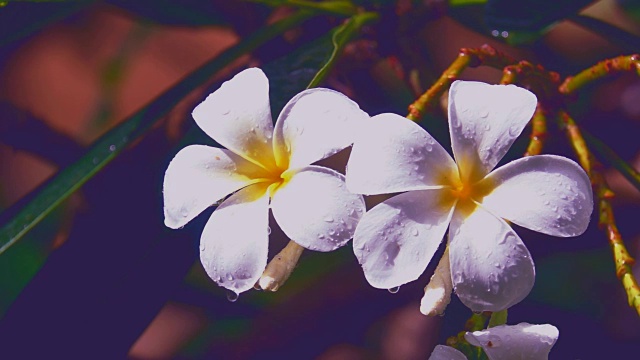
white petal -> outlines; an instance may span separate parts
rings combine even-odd
[[[483,206],[497,215],[529,229],[556,236],[576,236],[582,234],[588,226],[593,208],[593,199],[590,181],[587,175],[581,167],[573,161],[563,157],[551,155],[542,155],[521,158],[495,170],[483,181],[495,187],[493,191],[484,197],[482,201]]]
[[[277,154],[278,164],[281,168],[298,169],[330,156],[353,144],[355,132],[364,126],[369,117],[358,105],[340,92],[322,88],[314,88],[300,93],[290,100],[279,115],[275,128],[274,152]]]
[[[484,330],[465,334],[465,338],[470,344],[482,347],[490,360],[546,360],[559,335],[558,329],[550,324],[534,325],[526,323],[521,323],[513,326],[504,325],[498,326]]]
[[[327,168],[312,165],[304,168],[297,172],[275,192],[272,198],[271,208],[275,219],[283,231],[289,238],[305,248],[317,251],[332,251],[346,244],[353,236],[356,226],[365,210],[364,197],[349,192],[346,188],[343,175]]]
[[[262,70],[254,67],[241,72],[225,83],[217,90],[211,94],[193,110],[192,115],[199,127],[218,143],[250,161],[257,162],[268,167],[273,167],[275,163],[273,157],[272,144],[273,126],[270,109],[268,80]]]
[[[454,348],[447,346],[441,345],[437,345],[434,349],[430,356],[428,360],[467,360],[466,356],[461,352]]]
[[[351,191],[368,195],[390,193],[439,187],[447,182],[445,178],[452,178],[457,177],[457,168],[453,160],[440,144],[435,141],[432,136],[415,123],[399,115],[387,113],[374,116],[359,133],[354,144],[347,167],[347,185]]]
[[[456,81],[452,85],[449,92],[449,124],[453,151],[463,179],[479,180],[491,171],[506,153],[533,115],[537,101],[536,96],[527,90],[511,85],[491,85],[479,82]]]
[[[183,226],[216,201],[241,188],[258,181],[265,176],[265,171],[227,150],[201,145],[190,145],[179,151],[170,163],[165,174],[163,187],[164,203],[165,225],[175,229]]]
[[[251,289],[260,277],[266,266],[268,253],[268,205],[267,184],[261,183],[249,186],[237,192],[227,199],[213,212],[202,233],[200,245],[200,258],[204,268],[209,276],[221,286],[238,293]]]
[[[387,200],[377,205],[364,215],[356,230],[354,238],[354,252],[363,268],[365,276],[373,287],[385,289],[393,288],[417,279],[422,274],[429,263],[442,240],[448,225],[452,211],[452,203],[448,207],[441,204],[442,194],[448,190],[433,189],[403,193]]]
[[[478,206],[471,214],[465,215],[460,211],[456,210],[451,221],[450,232],[450,257],[451,271],[455,292],[463,303],[473,311],[498,311],[503,310],[519,302],[527,296],[533,286],[535,278],[535,269],[530,253],[522,241],[506,222]]]

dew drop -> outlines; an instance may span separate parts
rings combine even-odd
[[[270,229],[272,228],[268,227],[267,230],[268,235],[270,235],[272,230]]]
[[[419,233],[418,229],[414,228],[411,230],[411,234],[414,236],[418,236],[419,234]]]
[[[328,223],[330,223],[334,222],[334,218],[330,216],[328,216],[324,218],[324,221]]]
[[[519,131],[519,127],[517,126],[511,126],[508,131],[509,135],[513,137],[515,137],[517,136]]]
[[[227,275],[227,280],[229,281],[233,281],[234,279],[234,277],[230,274]]]
[[[397,287],[395,287],[388,289],[389,293],[394,294],[398,293],[398,292],[400,288],[399,286]]]
[[[205,245],[203,244],[201,245],[200,246],[200,251],[204,251],[205,249]]]
[[[485,109],[481,111],[480,116],[483,118],[487,118],[489,115],[489,111],[486,109]]]
[[[239,294],[233,291],[228,291],[227,294],[227,300],[231,302],[234,302],[238,300],[239,296]]]
[[[109,148],[110,151],[112,152],[116,150],[116,146],[114,145],[110,145]]]

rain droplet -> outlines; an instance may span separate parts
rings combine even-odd
[[[205,249],[205,245],[203,244],[201,245],[200,246],[200,251],[204,251]]]
[[[500,35],[500,31],[498,30],[493,30],[492,29],[491,34],[494,37],[498,37]]]
[[[230,274],[227,275],[227,280],[231,281],[234,280],[234,277]]]
[[[485,109],[481,111],[480,116],[483,118],[487,118],[489,115],[489,111],[486,109]]]
[[[324,221],[330,223],[334,222],[334,218],[330,216],[328,216],[324,218]]]
[[[508,131],[509,135],[513,137],[516,137],[518,135],[519,131],[519,127],[517,126],[511,126]]]
[[[239,297],[239,294],[233,291],[228,291],[227,293],[227,297],[228,301],[233,302],[237,301]]]
[[[110,145],[109,148],[110,151],[112,152],[116,150],[116,146],[114,145]]]
[[[268,227],[267,230],[268,235],[270,235],[272,230],[270,229],[272,228]]]
[[[411,230],[411,234],[414,236],[418,236],[419,234],[419,233],[418,229],[414,228]]]
[[[223,115],[227,115],[229,114],[231,110],[228,108],[224,109],[220,112]]]
[[[509,32],[507,31],[503,31],[502,30],[501,35],[503,38],[507,38],[509,36]]]
[[[394,294],[395,294],[399,291],[400,287],[398,286],[399,287],[395,287],[388,289],[389,293]]]

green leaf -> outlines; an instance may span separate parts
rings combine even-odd
[[[582,133],[585,140],[589,146],[601,160],[605,164],[612,166],[617,170],[640,192],[640,173],[633,168],[630,164],[625,161],[603,142],[588,132],[584,129],[581,129]]]
[[[52,179],[23,207],[17,211],[15,216],[0,228],[0,254],[21,238],[63,201],[82,186],[88,180],[116,157],[127,146],[141,137],[177,103],[192,90],[206,81],[214,74],[242,55],[252,51],[268,40],[297,25],[313,15],[302,11],[257,31],[232,48],[224,52],[219,56],[196,70],[158,98],[96,141],[86,154],[77,161],[61,171]]]

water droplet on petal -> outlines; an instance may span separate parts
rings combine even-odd
[[[414,236],[418,236],[419,234],[419,230],[415,228],[414,227],[411,231],[411,234]]]
[[[483,118],[487,118],[489,115],[489,111],[486,109],[485,109],[480,112],[480,116]]]
[[[389,293],[394,294],[395,294],[399,291],[400,287],[398,286],[399,287],[395,287],[388,289]]]
[[[203,244],[201,245],[200,246],[200,251],[204,251],[205,249],[205,245]]]
[[[233,291],[228,291],[227,293],[227,297],[228,301],[233,302],[237,301],[239,297],[239,294]]]
[[[334,218],[330,216],[328,216],[324,218],[324,221],[330,223],[334,222]]]
[[[272,230],[270,229],[272,228],[268,227],[267,230],[268,235],[270,235]]]
[[[227,275],[227,280],[231,281],[234,280],[234,277],[230,274]]]
[[[508,131],[509,135],[513,137],[516,137],[518,135],[519,131],[520,130],[518,126],[511,126]]]

